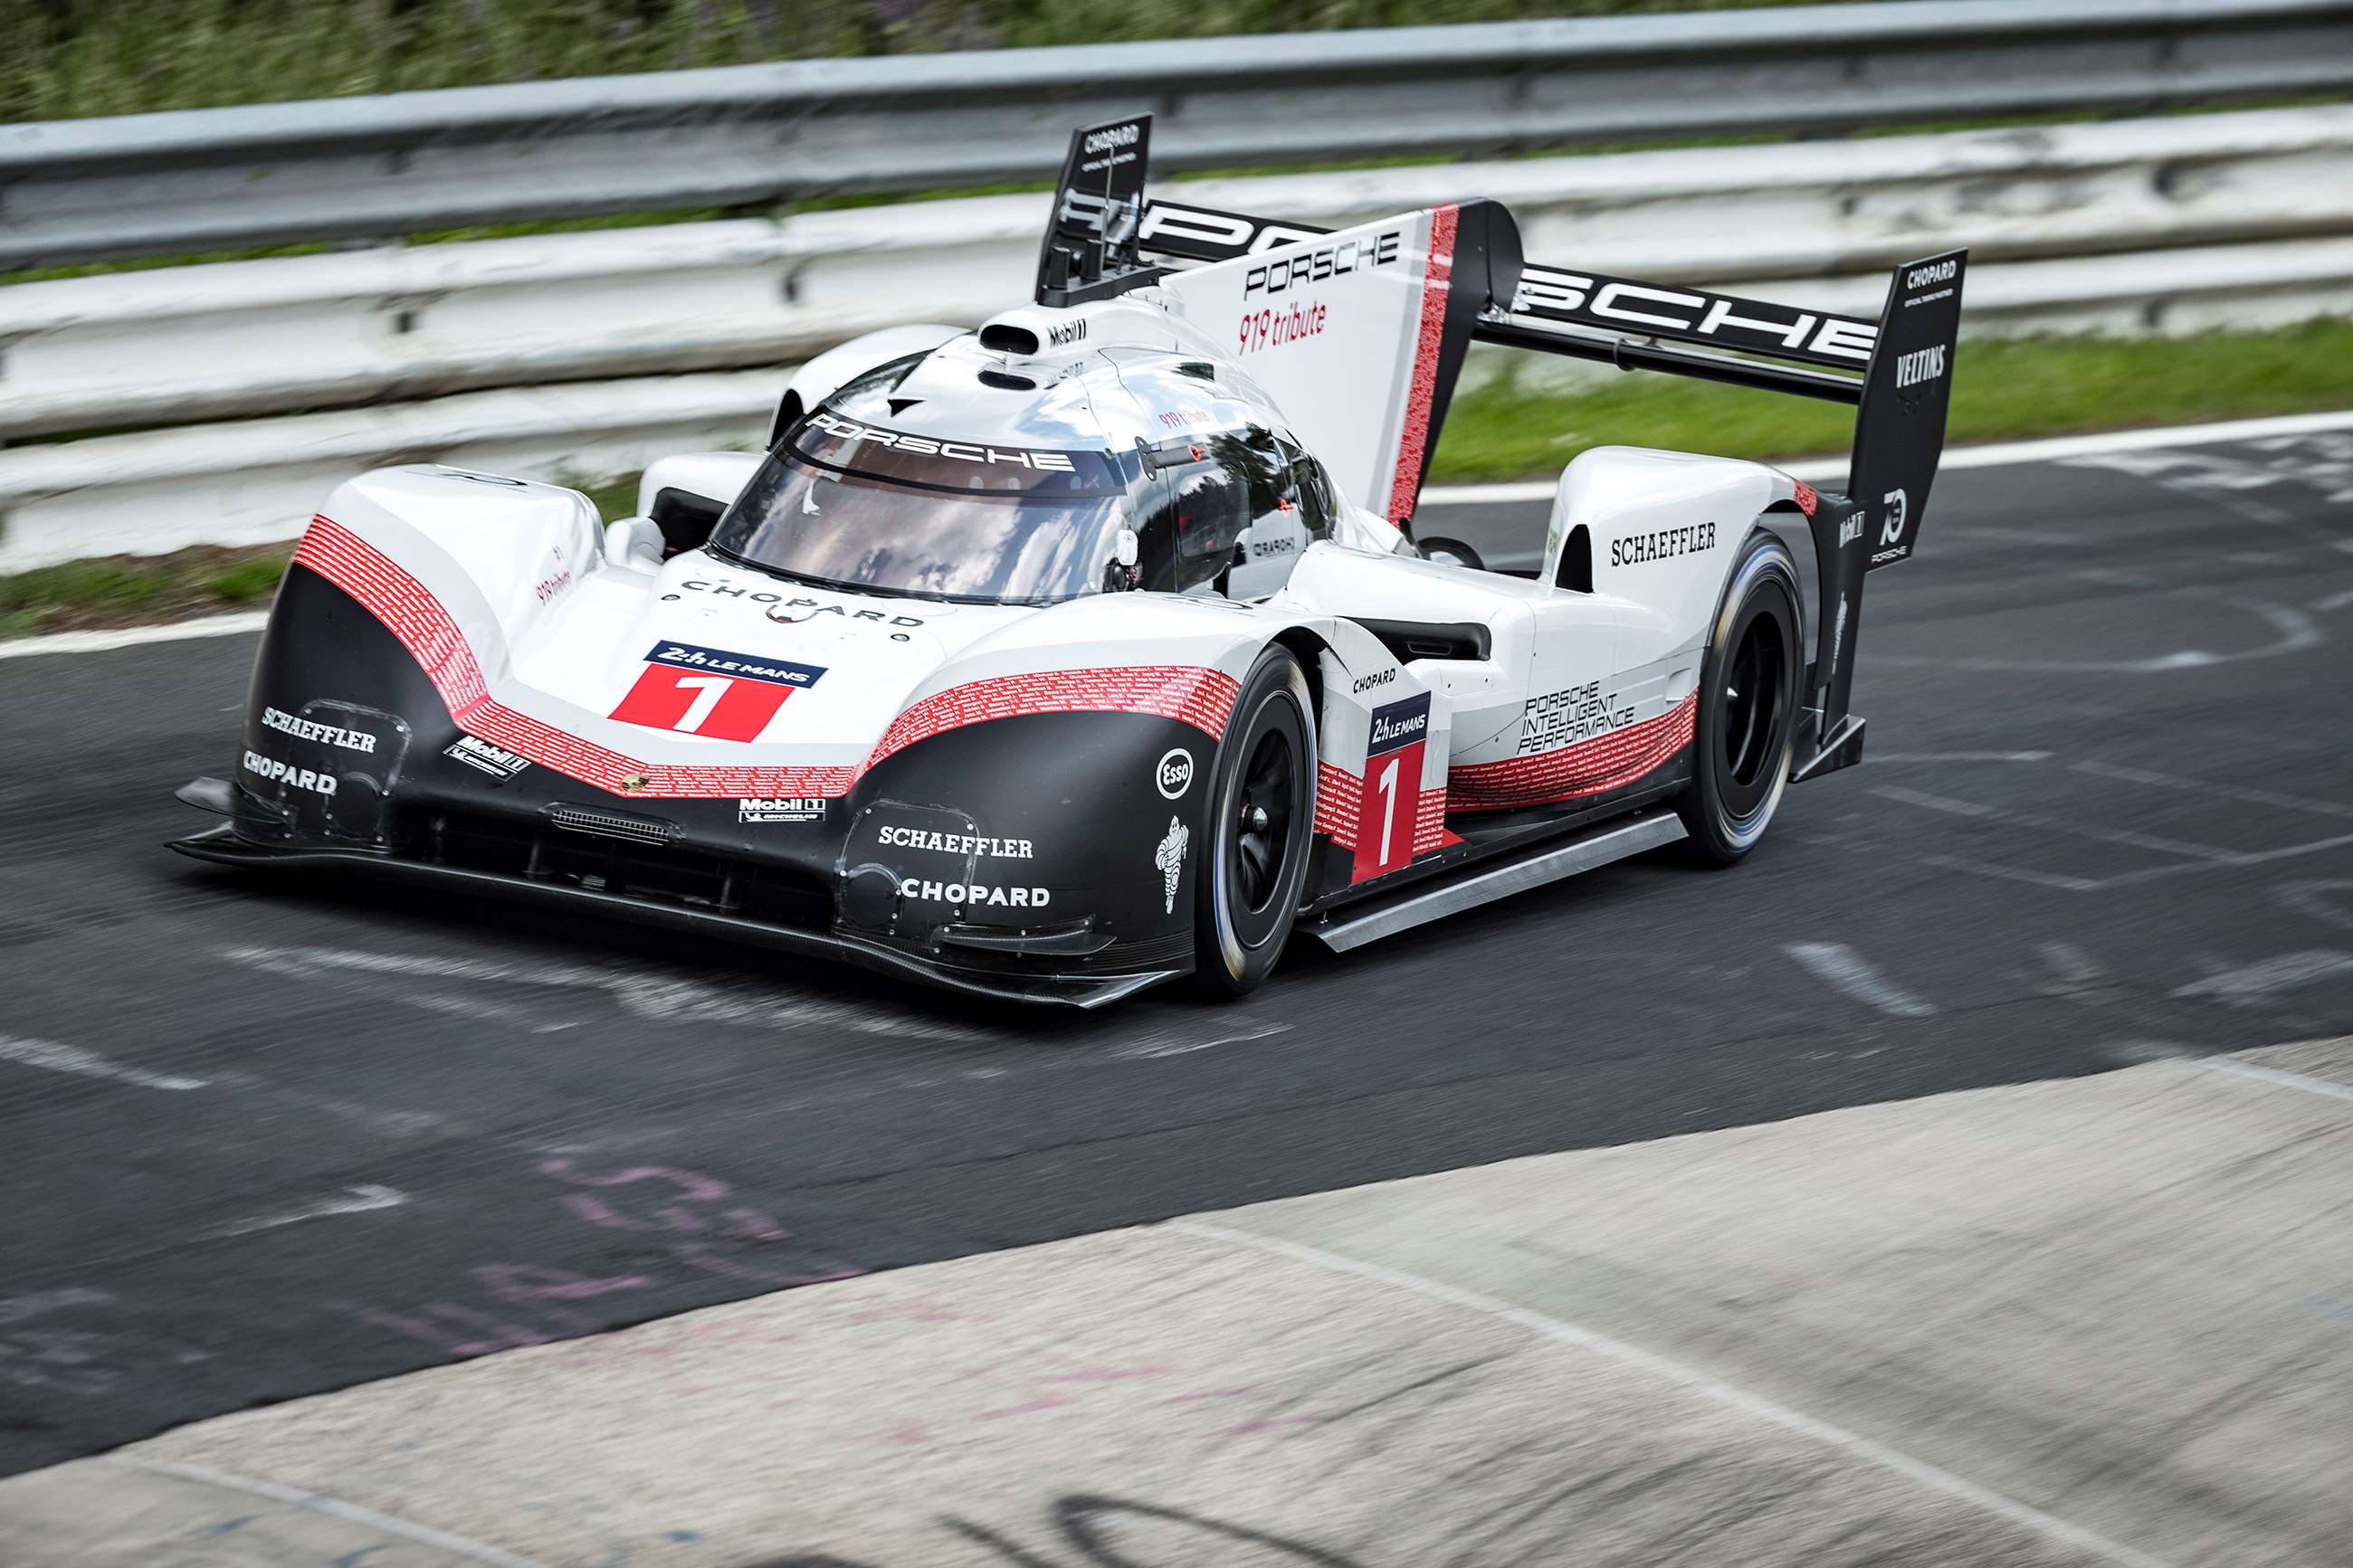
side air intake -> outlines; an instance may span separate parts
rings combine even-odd
[[[667,845],[678,836],[677,825],[656,819],[636,817],[591,806],[559,804],[547,807],[546,816],[553,826],[566,830],[650,845]]]
[[[983,350],[1027,358],[1034,356],[1040,351],[1040,341],[1036,332],[1026,327],[1001,321],[994,321],[983,326],[977,338]]]

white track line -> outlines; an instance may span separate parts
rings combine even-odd
[[[95,1079],[121,1082],[153,1089],[181,1091],[206,1088],[206,1079],[155,1073],[114,1061],[80,1047],[16,1037],[0,1036],[0,1061]]]
[[[2177,987],[2170,994],[2180,999],[2208,997],[2233,1005],[2253,1005],[2275,993],[2353,973],[2353,955],[2328,950],[2316,950],[2284,954],[2227,971]]]
[[[170,624],[107,630],[65,632],[0,642],[0,659],[60,654],[100,651],[151,643],[207,637],[259,631],[269,622],[267,610],[230,614]]]
[[[401,1206],[410,1201],[408,1194],[385,1186],[368,1184],[345,1189],[343,1194],[297,1208],[231,1221],[209,1227],[202,1234],[210,1238],[224,1238],[248,1235],[316,1219]]]
[[[1962,447],[1943,453],[1939,472],[2060,460],[2091,456],[2353,428],[2353,410]],[[1554,481],[1533,481],[1517,483],[1430,487],[1419,492],[1423,505],[1459,506],[1550,500],[1556,489]],[[1837,479],[1848,470],[1848,457],[1824,457],[1773,465],[1799,479]]]
[[[544,1568],[543,1564],[504,1550],[375,1511],[367,1508],[280,1484],[229,1475],[195,1465],[148,1460],[120,1454],[107,1457],[111,1462],[125,1467],[274,1500],[365,1526],[393,1535],[501,1568]]]
[[[2247,803],[2337,816],[2353,816],[2353,805],[2237,785],[2188,778],[2092,760],[2071,763],[2071,771],[2122,781],[2191,793],[2200,793]]]
[[[65,1288],[32,1292],[14,1297],[0,1298],[0,1327],[21,1322],[51,1311],[84,1306],[100,1306],[111,1304],[116,1300],[112,1293],[82,1288]]]
[[[2225,1072],[2333,1098],[2353,1100],[2353,1086],[2292,1071],[2232,1058],[2209,1057],[2195,1058],[2193,1065],[2211,1070]]]
[[[1915,1018],[1933,1016],[1936,1009],[1930,1004],[1905,992],[1881,975],[1874,966],[1844,943],[1787,943],[1783,950],[1818,977],[1852,998],[1894,1017]]]
[[[2054,754],[2046,751],[2001,752],[1887,752],[1865,756],[1864,762],[1921,763],[2039,763],[2049,759]]]
[[[1474,1310],[1663,1377],[1705,1397],[1843,1451],[2073,1548],[2132,1568],[2168,1568],[2164,1562],[1862,1436],[1805,1415],[1670,1358],[1509,1302],[1401,1270],[1300,1244],[1196,1220],[1167,1221],[1167,1227],[1229,1244],[1253,1247]]]

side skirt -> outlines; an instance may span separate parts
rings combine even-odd
[[[1451,914],[1685,838],[1685,828],[1672,811],[1662,810],[1612,822],[1516,858],[1485,863],[1470,875],[1349,910],[1343,917],[1300,927],[1301,931],[1335,952],[1345,952]]]

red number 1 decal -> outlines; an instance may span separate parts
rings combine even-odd
[[[1385,866],[1391,860],[1392,830],[1395,823],[1396,781],[1398,769],[1398,759],[1391,757],[1379,774],[1378,788],[1386,802],[1382,813],[1382,825],[1378,862]]]
[[[1401,868],[1412,861],[1430,717],[1430,697],[1423,695],[1377,707],[1369,717],[1366,784],[1361,793],[1351,880],[1358,882]]]
[[[722,675],[701,675],[659,664],[648,664],[611,717],[631,723],[736,742],[756,741],[794,688]]]

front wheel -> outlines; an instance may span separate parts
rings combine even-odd
[[[1788,548],[1770,533],[1759,531],[1744,547],[1719,607],[1701,670],[1694,729],[1694,779],[1675,802],[1695,858],[1706,865],[1729,865],[1745,856],[1762,837],[1787,787],[1797,728],[1803,666],[1796,570]]]
[[[1200,986],[1214,994],[1239,996],[1255,988],[1272,969],[1293,929],[1305,878],[1313,823],[1316,764],[1313,699],[1303,670],[1295,657],[1279,646],[1265,650],[1244,682],[1211,770],[1206,873],[1196,879],[1196,974]]]

